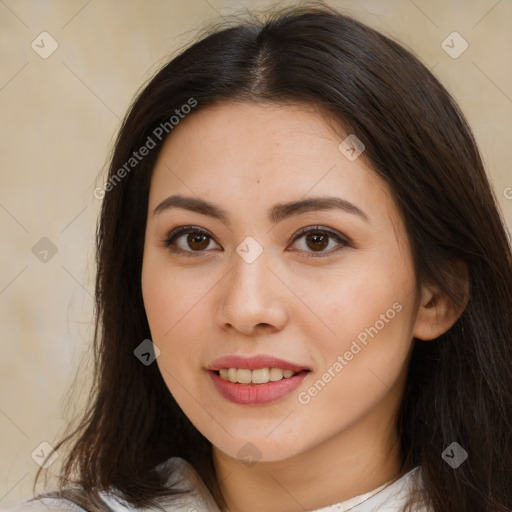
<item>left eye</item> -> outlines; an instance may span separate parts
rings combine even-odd
[[[300,231],[293,240],[294,242],[304,237],[305,246],[314,250],[307,256],[315,257],[328,255],[350,245],[348,241],[339,234],[333,231],[318,227],[312,228],[306,228]],[[340,246],[336,249],[327,251],[325,249],[329,246],[329,239],[333,240]],[[306,249],[305,252],[309,252]]]
[[[175,253],[180,253],[189,256],[197,255],[206,251],[213,239],[209,233],[203,230],[189,226],[183,226],[171,232],[164,242],[165,246]],[[324,256],[327,251],[330,254],[350,245],[348,241],[339,234],[325,228],[316,227],[314,228],[306,228],[300,231],[293,239],[293,243],[300,239],[304,238],[305,247],[313,250],[301,249],[313,257]],[[340,246],[334,251],[330,250],[328,251],[324,250],[329,246],[329,240],[333,240]],[[183,242],[181,239],[186,235]]]

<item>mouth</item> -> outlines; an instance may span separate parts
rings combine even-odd
[[[241,356],[228,356],[214,361],[207,369],[215,388],[225,399],[240,405],[257,405],[266,404],[280,400],[292,393],[304,380],[311,371],[310,369],[272,356],[261,355],[248,358]]]

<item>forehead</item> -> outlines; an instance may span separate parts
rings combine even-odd
[[[251,167],[252,174],[256,170],[251,166],[255,159],[265,162],[277,156],[282,160],[300,160],[305,157],[319,158],[313,150],[323,149],[328,151],[337,148],[340,134],[334,133],[331,120],[325,112],[320,112],[316,106],[309,104],[285,104],[241,102],[229,101],[216,104],[191,113],[175,127],[164,146],[164,152],[168,150],[172,151],[178,145],[201,146],[201,151],[188,156],[192,159],[214,154],[216,163],[229,159],[238,163],[247,162],[247,166],[241,164],[241,168]]]
[[[193,195],[218,203],[243,209],[263,207],[275,203],[277,198],[284,200],[295,200],[312,195],[333,195],[347,199],[370,211],[377,203],[386,210],[393,207],[390,191],[385,183],[360,157],[351,162],[339,148],[340,142],[348,135],[321,111],[309,104],[268,104],[244,103],[232,101],[204,108],[187,116],[174,128],[164,144],[153,172],[150,196],[150,208],[154,207],[169,194],[174,193]]]

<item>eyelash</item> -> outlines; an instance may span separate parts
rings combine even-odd
[[[321,234],[326,234],[340,244],[341,246],[326,252],[321,252],[317,253],[306,251],[301,251],[306,253],[308,257],[324,257],[329,256],[345,247],[352,247],[351,243],[336,232],[319,226],[302,228],[295,236],[291,242],[294,243],[305,235],[310,233]],[[165,246],[174,253],[184,255],[187,257],[198,256],[207,251],[189,251],[175,248],[171,246],[179,236],[185,234],[196,234],[203,235],[211,239],[214,239],[208,232],[199,228],[192,226],[182,226],[172,230],[163,242]]]

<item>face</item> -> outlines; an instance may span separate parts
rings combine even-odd
[[[403,380],[412,343],[418,307],[417,286],[405,229],[387,184],[359,158],[351,159],[338,146],[348,134],[336,133],[321,115],[306,105],[284,106],[232,102],[209,107],[189,115],[175,127],[160,153],[151,182],[142,274],[143,298],[154,344],[161,350],[156,362],[170,391],[188,418],[217,449],[230,457],[243,458],[251,442],[261,461],[277,461],[305,452],[363,422],[370,415],[378,422],[389,421],[393,412],[389,398],[392,388]],[[176,195],[192,200],[178,202]]]

